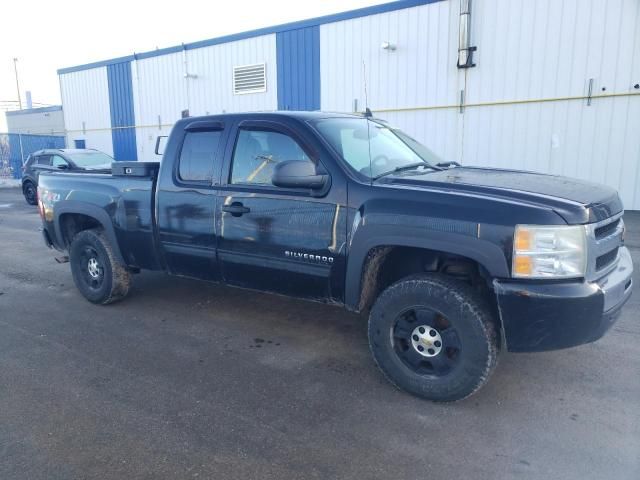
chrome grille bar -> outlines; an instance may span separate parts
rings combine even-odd
[[[619,260],[618,248],[623,244],[623,239],[624,223],[622,219],[623,214],[622,212],[602,221],[595,223],[586,225],[587,241],[587,265],[586,276],[587,280],[594,281],[604,276],[614,269]]]

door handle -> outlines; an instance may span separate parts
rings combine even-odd
[[[234,202],[231,204],[222,206],[222,211],[229,213],[234,216],[238,217],[250,212],[250,209],[239,202]]]

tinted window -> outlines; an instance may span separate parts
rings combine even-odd
[[[48,155],[41,155],[37,157],[36,156],[36,161],[35,163],[39,165],[50,165],[50,156]]]
[[[57,155],[53,155],[51,158],[51,164],[53,167],[57,167],[61,165],[67,165],[67,162],[61,157]]]
[[[271,180],[274,164],[284,160],[310,160],[299,145],[288,135],[272,131],[241,130],[238,136],[233,157],[231,183],[238,184],[249,184],[272,185]]]
[[[82,152],[74,153],[70,155],[72,160],[77,166],[82,168],[93,167],[110,167],[115,160],[111,157],[103,152],[93,151]]]
[[[179,163],[179,178],[184,181],[191,181],[212,183],[214,172],[214,164],[215,156],[221,135],[221,131],[204,131],[202,132],[187,132],[184,141],[181,152]]]
[[[383,123],[362,118],[331,118],[317,121],[316,126],[320,132],[343,158],[348,165],[358,172],[370,178],[393,170],[397,168],[423,162],[427,165],[440,163],[441,159],[427,148],[406,134]]]

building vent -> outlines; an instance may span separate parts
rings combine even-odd
[[[241,94],[265,92],[266,90],[266,64],[258,64],[233,67],[233,82],[234,94]]]

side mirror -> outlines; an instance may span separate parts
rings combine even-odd
[[[289,188],[305,188],[317,190],[321,189],[327,185],[330,175],[318,173],[315,165],[311,161],[299,160],[288,160],[279,162],[274,167],[272,178],[272,184],[278,187]]]
[[[69,169],[69,165],[67,164],[59,164],[55,167],[60,170],[65,170]]]
[[[157,155],[163,155],[165,150],[166,142],[168,137],[166,136],[158,136],[156,140],[155,148],[154,153]]]

